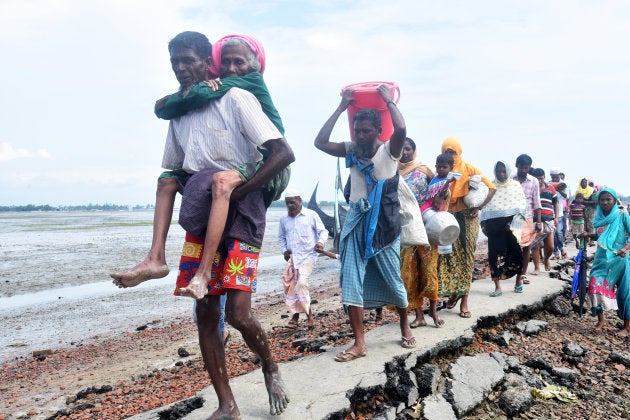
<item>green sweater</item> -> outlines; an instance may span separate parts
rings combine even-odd
[[[221,98],[224,95],[233,87],[237,87],[245,90],[253,94],[261,105],[263,111],[280,132],[284,136],[284,129],[280,115],[274,105],[266,85],[261,74],[257,72],[253,72],[246,75],[230,77],[221,80],[222,83],[215,92],[203,82],[194,86],[186,97],[182,97],[177,93],[170,96],[164,107],[155,112],[158,117],[162,119],[168,120],[179,117],[192,110],[200,109],[206,105],[212,100]]]

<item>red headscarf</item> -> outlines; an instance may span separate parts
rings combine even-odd
[[[265,68],[265,52],[261,43],[256,39],[248,35],[231,34],[233,35],[227,35],[215,42],[212,46],[212,53],[213,63],[209,70],[209,74],[211,78],[219,77],[220,71],[221,55],[223,44],[230,39],[234,38],[244,42],[257,57],[261,67],[259,72],[263,75]]]

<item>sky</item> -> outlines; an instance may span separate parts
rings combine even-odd
[[[211,41],[235,32],[257,37],[266,49],[267,65],[264,77],[286,128],[286,137],[295,154],[290,187],[299,189],[306,199],[319,182],[318,199],[332,200],[337,160],[315,149],[313,139],[340,101],[340,88],[354,82],[391,81],[400,87],[399,107],[407,124],[407,134],[417,142],[419,160],[433,166],[443,140],[453,135],[463,144],[463,158],[491,177],[496,160],[514,161],[523,152],[533,157],[535,167],[561,167],[572,190],[584,175],[623,194],[630,194],[627,138],[630,131],[630,56],[626,42],[630,37],[630,3],[623,1],[445,1],[399,0],[382,1],[284,0],[136,0],[0,0],[0,165],[0,206],[33,204],[68,205],[112,203],[134,205],[153,204],[168,123],[153,115],[154,101],[179,87],[170,67],[167,42],[179,32],[193,30],[206,34]],[[330,140],[349,141],[350,129],[345,116],[340,117]]]

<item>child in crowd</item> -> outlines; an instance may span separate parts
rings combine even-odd
[[[453,156],[448,153],[444,153],[437,156],[436,161],[436,174],[432,179],[428,187],[427,198],[421,209],[422,212],[429,208],[432,208],[437,211],[447,211],[450,203],[450,195],[449,184],[456,181],[456,178],[452,175],[449,179],[449,173],[453,170],[454,162]]]
[[[579,248],[579,239],[580,235],[584,232],[585,216],[585,206],[583,203],[584,197],[581,193],[577,193],[573,201],[570,205],[570,210],[569,208],[571,223],[571,230],[576,244],[576,248]]]

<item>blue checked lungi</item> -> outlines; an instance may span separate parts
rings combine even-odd
[[[367,308],[380,307],[384,305],[392,305],[403,308],[408,306],[407,296],[403,281],[400,275],[400,239],[398,238],[375,255],[368,259],[365,258],[365,222],[367,210],[365,204],[353,203],[346,217],[340,240],[340,250],[341,270],[340,279],[342,291],[342,304]]]

